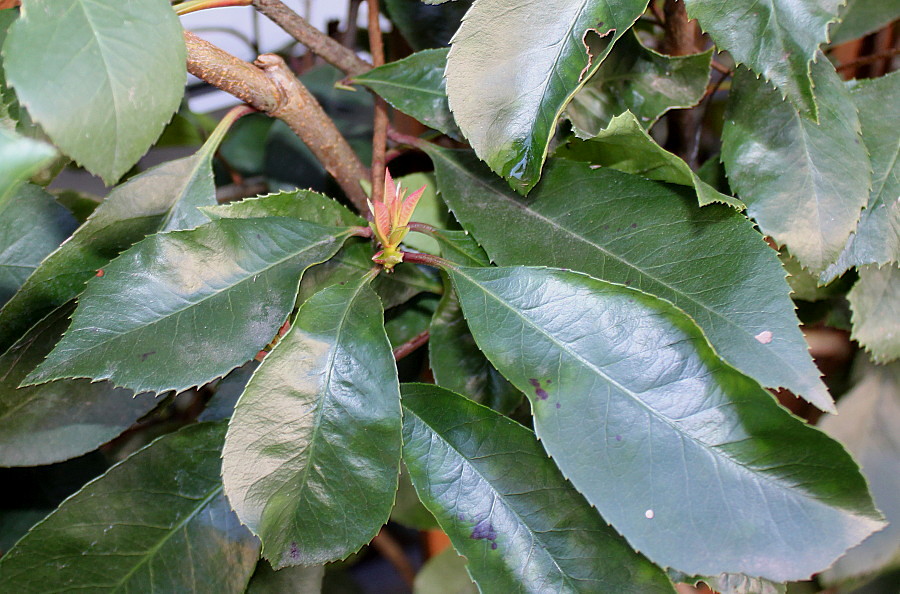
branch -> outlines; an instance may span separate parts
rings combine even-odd
[[[335,125],[315,99],[288,68],[281,57],[273,54],[260,55],[255,66],[235,57],[186,31],[184,36],[188,52],[188,71],[204,81],[225,91],[267,114],[285,121],[310,149],[360,212],[366,212],[366,196],[359,184],[360,180],[368,178],[368,173]]]
[[[387,104],[378,94],[373,94],[374,100],[374,111],[371,179],[372,183],[372,196],[373,202],[384,202],[385,165],[385,150],[387,137],[388,119]],[[384,64],[384,49],[379,19],[380,13],[378,0],[367,0],[368,8],[368,32],[370,51],[373,58],[373,65],[376,67]]]
[[[315,54],[320,56],[326,61],[349,75],[356,75],[361,74],[371,69],[371,65],[360,58],[350,49],[315,28],[299,15],[288,7],[280,0],[253,0],[254,7]]]
[[[429,331],[425,330],[406,342],[393,349],[393,354],[395,361],[399,361],[417,350],[429,341],[430,335]]]

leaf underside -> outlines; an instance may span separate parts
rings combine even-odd
[[[886,363],[900,358],[900,265],[889,264],[883,267],[865,266],[860,268],[859,279],[847,296],[852,312],[852,330],[851,337],[862,345],[877,363]]]

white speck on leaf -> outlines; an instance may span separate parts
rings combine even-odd
[[[766,330],[761,332],[754,337],[756,340],[762,344],[768,344],[772,341],[773,335],[771,331]]]
[[[647,519],[653,519],[655,514],[653,510],[651,509],[649,509],[645,511],[645,514],[644,514]]]

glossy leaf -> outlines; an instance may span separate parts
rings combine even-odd
[[[206,423],[187,427],[153,442],[81,489],[32,530],[0,559],[0,587],[5,591],[44,593],[76,590],[154,592],[198,591],[243,592],[258,557],[259,543],[237,520],[222,492],[220,450],[225,431],[224,423]]]
[[[366,221],[333,199],[312,190],[295,190],[250,198],[224,205],[208,206],[201,209],[210,219],[235,218],[255,218],[272,216],[289,217],[329,226],[366,226]]]
[[[574,269],[608,281],[630,285],[674,303],[696,321],[718,353],[730,363],[769,387],[785,386],[825,410],[832,410],[832,401],[807,350],[776,252],[771,250],[746,219],[729,208],[717,205],[698,208],[693,193],[608,169],[590,169],[588,165],[560,160],[550,164],[542,183],[525,203],[476,162],[469,153],[430,149],[444,198],[459,220],[478,239],[496,263],[558,266]]]
[[[195,229],[155,235],[142,241],[104,268],[104,276],[93,278],[80,298],[71,326],[58,345],[25,381],[35,383],[70,377],[106,379],[135,391],[180,391],[210,382],[249,360],[274,337],[293,307],[300,276],[309,266],[324,261],[336,252],[346,237],[347,231],[282,217],[250,219],[221,219]]]
[[[70,213],[41,188],[28,184],[12,194],[5,203],[0,200],[0,305],[4,304],[16,291],[47,255],[55,250],[77,227],[77,222]]]
[[[33,328],[23,338],[0,357],[0,466],[29,466],[50,464],[76,457],[94,450],[119,435],[156,406],[156,399],[150,394],[133,395],[130,391],[114,388],[107,382],[92,383],[86,380],[63,380],[37,386],[18,388],[19,383],[52,349],[68,325],[72,307],[62,307]]]
[[[365,226],[367,222],[333,199],[312,191],[297,190],[248,199],[227,205],[203,208],[204,212],[212,218],[251,218],[267,216],[285,216],[327,225],[344,226]],[[301,302],[325,287],[343,282],[354,281],[375,266],[371,259],[373,252],[371,241],[351,238],[344,247],[331,259],[310,269],[304,276],[298,298]],[[397,268],[392,275],[381,275],[372,283],[387,309],[403,303],[421,292],[439,293],[441,288],[439,283],[414,265]]]
[[[588,0],[574,3],[568,0],[528,0],[517,3],[513,9],[505,2],[494,0],[477,0],[466,14],[452,44],[446,72],[449,103],[458,125],[478,155],[494,172],[506,178],[514,189],[526,193],[537,183],[558,118],[573,96],[598,68],[618,38],[626,32],[647,7],[647,0]]]
[[[890,264],[881,268],[870,266],[862,267],[859,272],[859,279],[847,296],[852,312],[852,330],[851,337],[859,342],[870,354],[874,360],[880,363],[886,363],[900,358],[900,265]]]
[[[818,124],[801,116],[786,103],[781,102],[776,91],[745,69],[740,69],[735,75],[724,127],[722,157],[732,187],[748,206],[747,213],[758,222],[762,231],[780,244],[787,246],[795,257],[813,273],[820,273],[837,258],[851,233],[856,229],[861,209],[868,201],[871,180],[869,160],[861,139],[858,114],[849,93],[828,61],[822,57],[812,66],[820,112]]]
[[[564,474],[598,511],[636,548],[658,564],[698,576],[737,572],[778,582],[803,579],[828,567],[837,557],[883,525],[855,463],[838,443],[789,414],[760,386],[721,361],[690,318],[669,303],[636,290],[559,269],[516,267],[448,269],[476,342],[500,372],[530,398],[537,436]]]
[[[223,456],[223,474],[228,498],[242,521],[263,540],[263,553],[276,569],[292,565],[313,565],[344,558],[371,540],[388,519],[397,487],[401,440],[399,388],[390,345],[384,330],[381,304],[365,278],[351,284],[332,286],[314,295],[302,305],[290,330],[270,352],[249,383],[232,416]]]
[[[720,51],[728,51],[738,64],[744,64],[777,88],[780,97],[786,97],[803,116],[815,120],[818,116],[819,85],[811,75],[811,64],[816,57],[819,46],[827,41],[829,24],[836,19],[844,0],[762,0],[748,5],[742,2],[723,3],[719,0],[685,0],[688,17],[698,20],[703,30],[710,35]],[[830,107],[819,105],[825,113]]]
[[[859,383],[838,404],[839,415],[826,417],[821,424],[823,430],[843,443],[860,464],[868,481],[876,504],[890,523],[884,530],[874,534],[848,553],[819,578],[830,585],[900,567],[900,473],[896,472],[900,463],[900,363],[886,366],[865,365],[865,371]]]
[[[856,231],[852,234],[836,262],[819,277],[822,282],[827,282],[839,276],[852,266],[871,264],[881,265],[900,261],[900,177],[900,104],[894,98],[900,96],[900,73],[893,73],[880,78],[858,81],[851,89],[851,94],[859,112],[864,144],[868,150],[872,171],[872,187],[866,208],[862,213]]]
[[[15,89],[19,100],[61,150],[111,185],[128,170],[152,145],[178,107],[184,92],[186,54],[179,21],[166,0],[135,0],[125,3],[114,0],[73,0],[61,3],[50,0],[25,0],[19,19],[11,26],[2,51],[7,80]]]
[[[456,31],[464,14],[471,5],[473,0],[457,0],[452,4],[444,6],[433,6],[444,2],[413,0],[385,0],[384,5],[393,25],[398,29],[413,49],[418,50],[441,47],[448,45],[452,36]]]
[[[137,175],[113,190],[74,235],[41,263],[15,296],[0,311],[0,352],[6,349],[33,324],[49,313],[73,299],[84,289],[85,283],[93,277],[112,259],[147,235],[160,231],[191,227],[208,220],[197,208],[215,203],[215,189],[212,178],[211,159],[225,130],[220,128],[195,155],[167,162]]]
[[[829,31],[831,45],[837,45],[858,38],[886,26],[891,22],[900,18],[900,3],[896,0],[847,0],[845,5],[840,9],[840,20],[832,25]]]
[[[445,551],[431,558],[425,563],[416,576],[413,590],[414,594],[479,594],[479,589],[472,581],[466,569],[467,565],[465,558],[461,557],[454,549],[448,547]]]
[[[468,558],[468,570],[483,592],[619,592],[623,591],[672,592],[672,587],[664,573],[634,551],[568,483],[543,450],[532,432],[511,420],[444,389],[424,384],[405,384],[402,393],[404,416],[404,458],[422,502],[434,515],[458,552]]]
[[[432,49],[418,52],[404,59],[389,63],[352,78],[352,82],[363,85],[377,93],[395,108],[427,125],[452,137],[459,139],[461,135],[448,106],[444,76],[448,49]]]
[[[626,111],[632,112],[643,129],[651,127],[663,114],[672,109],[693,107],[703,98],[708,83],[712,51],[686,56],[667,56],[645,47],[634,32],[624,36],[615,46],[600,68],[574,97],[566,110],[566,116],[572,121],[577,135],[583,138],[593,137],[609,126],[613,118]]]
[[[430,325],[429,360],[436,384],[465,396],[506,415],[513,412],[522,401],[522,393],[509,383],[490,363],[475,343],[464,317],[455,293],[448,286],[443,295]]]
[[[49,144],[20,135],[13,131],[0,128],[0,209],[9,201],[20,184],[26,181],[43,167],[52,161],[56,154],[56,150]]]
[[[700,206],[718,202],[741,209],[745,207],[740,200],[720,193],[704,181],[680,158],[664,149],[644,130],[634,114],[627,111],[612,118],[608,126],[588,141],[574,141],[557,151],[558,156],[600,165],[655,180],[669,182],[695,188]]]

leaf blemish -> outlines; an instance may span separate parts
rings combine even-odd
[[[534,378],[528,380],[531,385],[535,388],[535,393],[538,398],[542,400],[546,400],[550,395],[540,386],[540,381]]]
[[[142,362],[146,361],[149,357],[157,353],[155,352],[157,351],[150,351],[140,355],[140,356],[141,363]]]
[[[299,559],[299,550],[297,542],[293,541],[290,546],[289,555],[292,560],[295,560]]]
[[[472,531],[471,536],[472,539],[481,540],[487,540],[492,541],[491,549],[497,549],[497,543],[495,541],[497,537],[496,531],[489,519],[484,519],[476,524]]]
[[[772,340],[774,334],[770,331],[766,330],[761,332],[753,337],[762,344],[769,344]]]

